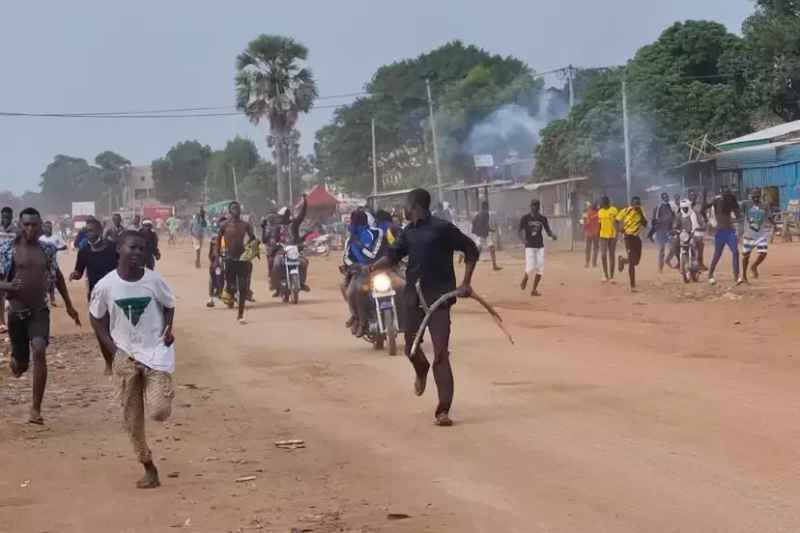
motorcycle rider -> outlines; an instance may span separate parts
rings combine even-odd
[[[698,265],[701,265],[700,260],[697,236],[699,232],[701,236],[704,231],[698,213],[693,209],[691,200],[683,198],[680,202],[673,229],[675,235],[680,235],[681,232],[686,231],[691,237],[691,244],[695,249],[698,254],[697,259]]]
[[[346,242],[343,261],[346,272],[344,293],[352,315],[346,324],[357,337],[362,337],[366,332],[368,325],[368,313],[367,306],[369,302],[365,290],[368,273],[360,267],[367,267],[380,257],[383,249],[384,237],[383,231],[377,227],[371,227],[366,213],[361,210],[356,210],[351,213],[350,233]]]
[[[293,219],[290,207],[285,206],[280,209],[274,219],[269,240],[268,263],[270,270],[270,285],[273,290],[273,297],[280,297],[279,289],[281,281],[284,275],[282,260],[276,260],[283,244],[296,245],[301,246],[303,242],[299,233],[299,229],[306,216],[307,210],[307,195],[303,194],[302,206],[298,215]],[[301,289],[306,292],[310,291],[310,287],[306,283],[309,263],[307,259],[301,256],[300,261],[300,267]]]

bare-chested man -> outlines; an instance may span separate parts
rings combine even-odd
[[[56,287],[61,295],[68,315],[80,326],[79,316],[73,306],[62,275],[56,264],[56,249],[52,244],[38,240],[42,233],[42,221],[39,212],[32,208],[27,208],[20,212],[20,234],[13,239],[0,244],[0,290],[6,291],[9,305],[8,325],[12,348],[10,368],[15,377],[21,377],[28,368],[32,356],[34,365],[33,388],[33,400],[29,420],[33,424],[42,424],[41,407],[47,379],[46,350],[49,340],[50,318],[48,304],[48,287],[51,279],[55,280]]]
[[[231,305],[236,294],[238,301],[238,314],[237,318],[240,324],[245,324],[244,313],[246,299],[249,293],[249,284],[251,263],[241,259],[246,250],[246,246],[256,239],[252,225],[241,219],[241,207],[238,202],[234,201],[229,204],[229,217],[220,228],[218,239],[220,243],[224,242],[226,250],[225,268],[226,286],[223,292],[222,299],[227,305]],[[245,237],[249,237],[246,243]]]

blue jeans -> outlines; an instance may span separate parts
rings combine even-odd
[[[735,229],[718,229],[715,236],[715,250],[710,269],[709,276],[713,277],[717,265],[726,246],[730,249],[732,256],[733,269],[734,277],[738,280],[740,268],[739,267],[739,256],[737,235]]]

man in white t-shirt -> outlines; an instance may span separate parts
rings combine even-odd
[[[175,299],[171,290],[160,274],[144,267],[147,242],[140,232],[126,230],[120,235],[117,245],[119,260],[118,267],[100,280],[93,289],[90,306],[91,322],[101,344],[109,353],[114,353],[113,374],[123,409],[124,424],[139,460],[144,465],[145,475],[137,484],[138,488],[154,488],[160,485],[158,471],[152,460],[152,454],[145,438],[145,405],[149,413],[149,417],[156,421],[164,421],[170,416],[174,389],[172,378],[175,368],[175,348],[172,327],[174,315]]]

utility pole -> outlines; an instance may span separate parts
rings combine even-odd
[[[572,65],[568,65],[568,76],[569,98],[569,108],[571,111],[574,106],[574,95],[573,80],[575,71]]]
[[[371,120],[371,128],[372,150],[373,183],[373,196],[378,194],[378,190],[377,163],[376,154],[376,129],[375,120],[373,117]]]
[[[231,164],[231,166],[233,177],[234,193],[235,199],[238,203],[239,199],[238,188],[238,184],[235,166]]]
[[[203,203],[203,205],[208,205],[208,173],[207,171],[204,180]]]
[[[624,134],[625,164],[626,180],[626,189],[627,195],[626,202],[629,202],[632,195],[631,176],[631,159],[630,148],[629,127],[627,103],[627,83],[623,78],[622,85],[623,124]]]
[[[426,78],[426,86],[429,109],[429,118],[431,125],[432,139],[437,183],[438,197],[438,201],[442,203],[443,197],[441,174],[438,150],[438,146],[435,117],[431,92],[430,82],[429,78]]]
[[[291,210],[294,202],[293,191],[293,168],[292,162],[293,158],[290,152],[288,159],[288,188],[289,200],[288,204]]]

